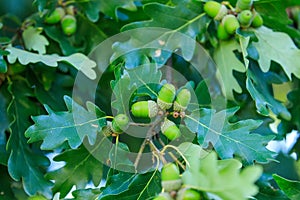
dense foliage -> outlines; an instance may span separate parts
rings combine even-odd
[[[33,0],[0,1],[0,200],[21,199],[41,200],[52,199],[105,200],[109,199],[128,200],[213,199],[236,200],[249,199],[296,200],[300,199],[300,49],[300,0],[210,0]]]

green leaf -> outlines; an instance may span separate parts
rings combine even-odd
[[[111,149],[111,150],[109,153],[109,159],[110,167],[117,170],[122,169],[122,171],[135,171],[134,165],[132,161],[129,159],[130,153],[130,151],[127,145],[124,143],[117,142]]]
[[[242,93],[242,89],[233,75],[233,70],[240,72],[245,72],[246,68],[243,64],[243,63],[239,61],[237,57],[235,56],[234,51],[241,51],[241,48],[239,44],[234,40],[231,40],[227,41],[221,41],[218,46],[214,53],[213,57],[217,67],[217,76],[220,82],[222,87],[223,93],[228,99],[234,99],[233,94],[233,90],[239,93]]]
[[[299,106],[300,99],[300,89],[298,89],[300,88],[296,89],[292,91],[288,94],[288,98],[289,100],[293,105],[293,106],[290,110],[290,111],[292,115],[292,120],[293,122],[296,126],[299,131],[300,127],[300,114],[299,116],[300,109],[300,104]]]
[[[260,29],[255,29],[255,33],[258,39],[258,42],[253,43],[259,54],[259,58],[258,62],[263,72],[267,72],[269,70],[272,60],[280,64],[288,77],[291,79],[292,74],[293,74],[300,79],[300,51],[295,45],[292,40],[287,34],[280,32],[273,32],[272,30],[265,27],[258,28]]]
[[[291,22],[285,10],[284,1],[280,0],[262,0],[258,1],[255,1],[254,4],[255,8],[264,18],[268,18],[273,20],[273,21],[277,23],[288,24]]]
[[[72,192],[72,195],[75,197],[74,200],[96,200],[100,193],[100,190],[98,189],[79,189],[81,190],[76,190]]]
[[[146,54],[156,61],[160,65],[164,64],[171,55],[172,52],[178,49],[181,49],[183,57],[187,60],[191,60],[194,54],[196,43],[195,39],[198,34],[204,32],[206,24],[209,20],[207,16],[201,12],[202,8],[200,2],[190,1],[182,1],[176,0],[172,2],[177,6],[172,6],[156,3],[149,3],[143,6],[144,11],[151,19],[147,21],[136,22],[125,25],[122,29],[122,31],[139,28],[146,28],[131,32],[131,39],[122,43],[115,43],[114,45],[115,53],[112,58],[118,57],[130,51],[134,51],[126,56],[126,61],[130,63],[135,63],[134,61],[138,59],[139,54]],[[159,27],[164,29],[150,28],[148,27]]]
[[[148,199],[149,197],[153,197],[161,191],[160,175],[156,169],[154,172],[150,172],[145,174],[133,174],[121,172],[117,174],[112,176],[110,180],[110,184],[105,187],[102,192],[98,199],[101,200],[107,200],[114,199],[127,200],[131,199],[140,200]]]
[[[89,140],[90,144],[94,144],[97,136],[97,131],[100,131],[102,127],[106,125],[105,114],[95,105],[91,104],[93,108],[88,107],[88,111],[75,102],[69,97],[65,95],[64,100],[68,110],[67,112],[54,112],[47,106],[44,107],[50,115],[44,115],[33,117],[32,118],[35,124],[31,126],[26,130],[25,135],[26,137],[30,137],[29,141],[30,143],[38,141],[43,140],[41,147],[41,149],[48,150],[54,149],[60,147],[66,140],[72,149],[74,149],[80,146],[83,140],[86,135]],[[96,113],[100,113],[101,114],[96,116]]]
[[[7,71],[7,65],[6,61],[5,61],[3,56],[5,55],[6,57],[9,53],[10,52],[4,51],[0,49],[0,73],[6,73]]]
[[[9,63],[13,64],[14,63],[18,60],[23,65],[27,65],[30,63],[34,63],[41,62],[48,66],[53,67],[57,67],[59,62],[61,61],[69,63],[71,65],[91,79],[95,79],[96,77],[96,72],[92,69],[96,67],[96,63],[83,54],[79,53],[76,53],[69,56],[59,56],[55,54],[49,55],[42,55],[29,52],[9,46],[5,49],[11,53],[7,56]]]
[[[113,18],[118,19],[118,9],[121,8],[132,11],[136,11],[137,9],[135,5],[133,0],[112,0],[108,2],[105,0],[99,0],[97,1],[79,2],[77,3],[79,7],[82,7],[84,11],[87,16],[92,22],[96,22],[99,18],[99,11],[100,11],[106,15]]]
[[[244,64],[246,67],[247,69],[249,65],[248,54],[247,48],[248,46],[250,41],[250,37],[246,37],[241,35],[239,35],[239,42],[241,50],[243,56]]]
[[[284,32],[290,35],[291,37],[300,39],[300,32],[292,26],[292,21],[289,17],[288,13],[286,9],[292,6],[299,5],[299,2],[296,0],[261,0],[259,1],[254,1],[254,5],[255,9],[258,13],[260,13],[264,20],[264,24],[268,27],[273,29],[277,31]]]
[[[40,103],[45,104],[52,108],[56,108],[58,110],[65,110],[66,108],[65,104],[63,100],[63,96],[66,95],[70,96],[72,95],[72,91],[74,84],[74,78],[70,76],[65,74],[57,73],[56,69],[50,68],[42,69],[42,72],[37,72],[37,69],[34,68],[32,72],[33,74],[28,78],[33,85],[35,85],[34,91],[35,93],[36,98],[38,99]]]
[[[182,175],[183,184],[189,187],[216,195],[222,199],[226,199],[237,200],[247,199],[251,196],[256,194],[258,190],[254,183],[259,178],[262,173],[262,168],[259,166],[249,166],[242,169],[242,165],[239,161],[234,159],[218,160],[217,155],[214,151],[208,153],[202,150],[201,146],[190,143],[183,143],[178,147],[189,162],[185,171]]]
[[[102,176],[102,168],[103,164],[98,160],[94,157],[93,152],[102,147],[100,143],[91,148],[92,151],[88,150],[83,146],[81,146],[77,149],[71,149],[64,152],[55,157],[54,156],[54,161],[58,162],[62,161],[66,162],[65,166],[54,171],[51,171],[46,174],[46,177],[50,179],[55,181],[54,187],[52,189],[54,193],[60,192],[60,197],[65,197],[69,192],[75,184],[77,189],[84,189],[88,182],[92,180],[94,185],[98,186],[101,180]]]
[[[5,166],[1,165],[0,166],[0,172],[1,176],[0,183],[1,187],[0,192],[0,200],[16,200],[16,198],[12,189],[12,184],[14,183],[12,179],[10,177]]]
[[[296,200],[300,199],[300,182],[298,181],[289,180],[282,177],[276,174],[274,174],[273,177],[276,182],[279,186],[282,191],[292,200]]]
[[[5,132],[5,130],[8,130],[9,126],[9,121],[8,116],[6,110],[7,103],[7,99],[4,97],[2,93],[0,93],[0,117],[1,121],[0,126],[0,164],[5,165],[7,165],[8,156],[9,156],[8,152],[6,150],[6,146],[7,138]]]
[[[119,113],[128,113],[129,111],[129,105],[130,99],[136,89],[140,87],[146,86],[147,89],[150,94],[155,94],[153,95],[157,96],[156,93],[146,84],[159,84],[162,74],[160,70],[158,70],[156,65],[148,63],[138,67],[131,69],[124,70],[124,75],[118,80],[112,81],[112,86],[115,97],[115,100],[112,101],[112,107],[116,109]]]
[[[22,36],[23,39],[25,44],[26,49],[31,50],[37,51],[40,54],[45,54],[46,52],[46,46],[50,44],[49,43],[45,36],[41,35],[42,29],[38,28],[35,28],[31,26],[27,28],[26,28],[23,33]]]
[[[6,73],[7,71],[7,64],[2,55],[0,55],[0,73]]]
[[[291,115],[285,106],[274,98],[272,91],[271,83],[274,82],[273,79],[277,80],[276,74],[272,72],[263,73],[255,63],[251,62],[251,67],[247,72],[247,76],[246,85],[247,89],[255,102],[258,113],[259,113],[265,116],[269,116],[270,114],[270,110],[277,115],[279,115],[283,118],[287,120],[291,119]]]
[[[43,0],[34,0],[33,4],[34,3],[37,6],[39,11],[41,12],[44,11],[45,8],[54,9],[57,3],[57,1],[55,0],[49,0],[51,1]]]
[[[197,133],[199,144],[203,145],[204,148],[208,148],[210,143],[211,143],[218,154],[222,159],[231,158],[235,156],[242,160],[243,164],[252,164],[253,162],[266,163],[273,159],[274,153],[265,148],[267,144],[274,136],[271,135],[267,136],[263,136],[249,132],[254,130],[260,126],[261,122],[256,120],[251,119],[230,123],[231,117],[237,112],[238,108],[230,108],[232,109],[223,110],[216,113],[214,110],[208,109],[203,109],[192,112],[190,115],[187,115],[184,121],[190,130]]]
[[[259,192],[255,197],[256,200],[289,200],[289,198],[284,194],[282,190],[274,188],[274,186],[270,184],[271,180],[273,183],[273,178],[272,178],[268,175],[263,174],[260,178],[256,183],[256,184],[259,188]]]
[[[32,92],[26,82],[21,80],[14,80],[14,82],[11,82],[8,88],[8,91],[11,96],[11,100],[7,109],[8,116],[10,120],[10,136],[7,145],[7,151],[10,153],[8,163],[8,171],[10,175],[14,180],[19,181],[22,179],[26,193],[30,195],[33,195],[37,193],[41,193],[47,197],[51,198],[51,193],[50,188],[53,184],[45,179],[41,167],[46,167],[49,165],[49,161],[46,157],[30,148],[24,135],[25,130],[30,124],[29,120],[31,115],[37,114],[39,110],[35,102],[31,101],[30,99],[32,96]]]

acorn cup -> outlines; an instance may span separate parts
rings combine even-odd
[[[188,188],[183,188],[179,190],[176,197],[176,200],[200,200],[201,198],[201,197],[200,193],[195,190]]]
[[[166,118],[161,127],[161,131],[163,135],[164,134],[169,140],[173,140],[178,138],[179,136],[180,138],[181,133],[179,129],[174,122],[171,121]]]
[[[129,118],[124,114],[117,114],[119,115],[115,116],[112,122],[112,130],[114,133],[118,133],[119,134],[125,131],[128,127],[129,122]]]
[[[113,134],[112,126],[112,122],[108,121],[106,126],[102,128],[101,132],[107,137]]]
[[[158,195],[158,196],[153,199],[154,200],[172,200],[173,199],[169,193],[165,192],[161,193]]]
[[[238,20],[240,23],[241,27],[246,28],[247,28],[251,25],[253,17],[253,15],[251,11],[249,10],[243,10],[242,12],[238,14]]]
[[[159,107],[163,110],[165,110],[171,108],[173,104],[173,102],[175,98],[176,93],[176,89],[175,89],[174,85],[170,84],[166,83],[168,84],[164,84],[158,94],[157,103]]]
[[[191,98],[191,94],[189,90],[187,89],[182,89],[177,95],[176,99],[174,103],[174,111],[181,112],[185,111],[187,107],[190,102]]]
[[[182,184],[182,180],[181,180],[179,168],[173,163],[169,163],[165,165],[164,165],[161,172],[161,182],[162,186],[166,192],[176,191],[176,190],[180,189],[180,188]]]
[[[151,118],[155,117],[158,113],[158,108],[157,103],[151,100],[147,100],[149,101],[140,101],[133,104],[131,108],[131,113],[132,111],[133,116],[143,118]]]
[[[203,8],[206,14],[211,17],[215,19],[216,20],[221,20],[228,12],[228,10],[225,5],[223,5],[215,1],[207,1],[209,2],[205,3],[204,8]]]
[[[253,0],[238,0],[236,4],[236,12],[240,12],[244,10],[250,10],[252,6],[253,2]]]
[[[64,9],[60,7],[57,7],[51,14],[46,17],[44,21],[49,24],[55,24],[57,23],[64,17],[65,13]]]

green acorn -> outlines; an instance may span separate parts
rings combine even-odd
[[[242,12],[238,14],[238,21],[240,22],[241,26],[241,27],[246,28],[250,26],[252,22],[253,16],[252,12],[249,10],[243,10]]]
[[[238,0],[236,4],[236,12],[241,12],[243,10],[250,10],[252,6],[253,2],[253,0]]]
[[[154,200],[172,200],[173,199],[169,193],[165,192],[161,193],[158,195],[158,196],[153,199]]]
[[[128,128],[129,121],[128,117],[124,114],[117,114],[119,115],[115,116],[112,122],[112,129],[114,133],[121,133]]]
[[[179,129],[174,122],[171,121],[167,119],[166,118],[161,127],[161,131],[169,140],[173,140],[179,137],[180,137],[181,133]]]
[[[74,16],[70,15],[65,15],[61,22],[61,26],[64,33],[65,34],[69,36],[75,33],[77,28],[77,24],[76,19]]]
[[[182,89],[177,95],[176,99],[174,103],[174,111],[179,111],[177,112],[185,111],[187,107],[190,102],[191,98],[191,94],[189,90],[187,89]]]
[[[259,13],[255,12],[252,22],[251,26],[255,28],[257,28],[263,25],[263,19]]]
[[[157,103],[160,108],[164,110],[171,108],[176,94],[176,90],[174,86],[175,85],[170,84],[166,83],[168,84],[164,84],[158,94],[158,96]]]
[[[147,100],[149,101],[141,101],[137,102],[132,105],[131,109],[133,116],[137,117],[146,118],[150,117],[151,118],[156,116],[158,112],[158,108],[157,103],[151,100]]]
[[[223,5],[215,1],[207,1],[209,2],[205,3],[204,8],[203,8],[206,14],[211,17],[215,19],[216,20],[220,20],[228,13],[228,9]]]
[[[188,188],[182,188],[182,190],[181,188],[177,194],[176,200],[200,200],[201,198],[201,197],[200,193],[195,190]]]
[[[169,163],[165,165],[164,165],[161,172],[161,183],[166,192],[177,190],[181,187],[182,181],[180,176],[180,172],[178,166],[173,163]]]
[[[221,40],[225,40],[229,39],[230,36],[225,29],[224,25],[221,23],[218,25],[217,32],[217,37]]]
[[[234,15],[230,14],[228,15],[227,15],[223,18],[222,22],[224,25],[224,27],[227,33],[232,35],[233,34],[234,34],[236,30],[240,27],[240,25],[237,19]]]
[[[65,13],[64,9],[60,7],[57,7],[50,15],[45,18],[45,22],[49,24],[55,24],[57,23],[64,17]]]

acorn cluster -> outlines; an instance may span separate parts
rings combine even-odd
[[[156,116],[160,113],[166,112],[168,110],[173,109],[173,115],[176,119],[179,115],[183,116],[186,109],[191,99],[191,92],[187,89],[181,89],[176,96],[176,90],[173,84],[167,83],[163,85],[158,93],[157,100],[156,102],[152,100],[144,101],[139,101],[133,104],[131,108],[132,115],[136,117],[152,118]],[[173,140],[180,137],[181,133],[179,128],[177,127],[175,123],[167,118],[165,118],[163,123],[161,126],[161,130],[162,134],[166,136],[169,140]]]
[[[237,29],[241,28],[245,29],[250,27],[257,28],[263,25],[263,20],[261,16],[253,7],[253,0],[238,0],[236,4],[235,8],[231,6],[226,2],[221,4],[221,3],[214,1],[210,1],[206,2],[204,6],[204,10],[207,15],[211,17],[218,22],[217,33],[217,37],[221,40],[225,40],[229,39],[231,35],[234,35]],[[229,5],[230,9],[227,7]]]
[[[69,6],[65,8],[60,7],[54,8],[56,9],[45,17],[44,22],[48,24],[56,24],[60,22],[62,30],[65,35],[69,36],[75,33],[77,28],[77,23],[76,19],[74,15],[74,6]]]
[[[153,199],[156,200],[200,200],[201,198],[201,194],[196,190],[190,188],[184,187],[182,187],[182,180],[180,174],[180,172],[178,166],[173,163],[169,163],[165,165],[164,165],[161,171],[161,183],[163,190],[158,196]]]
[[[167,115],[171,113],[175,119],[180,116],[182,117],[185,115],[185,111],[191,99],[191,94],[189,90],[185,88],[179,90],[176,95],[176,90],[174,85],[167,83],[160,88],[156,101],[152,100],[148,100],[138,101],[132,104],[131,108],[131,112],[134,117],[139,118],[154,118],[160,115]],[[129,121],[128,117],[124,114],[118,114],[113,120],[112,122],[108,122],[107,126],[105,128],[104,132],[106,136],[113,134],[119,134],[125,131],[128,126]],[[181,136],[180,130],[174,122],[166,117],[165,117],[162,124],[160,128],[162,134],[166,136],[169,140],[173,140]]]

